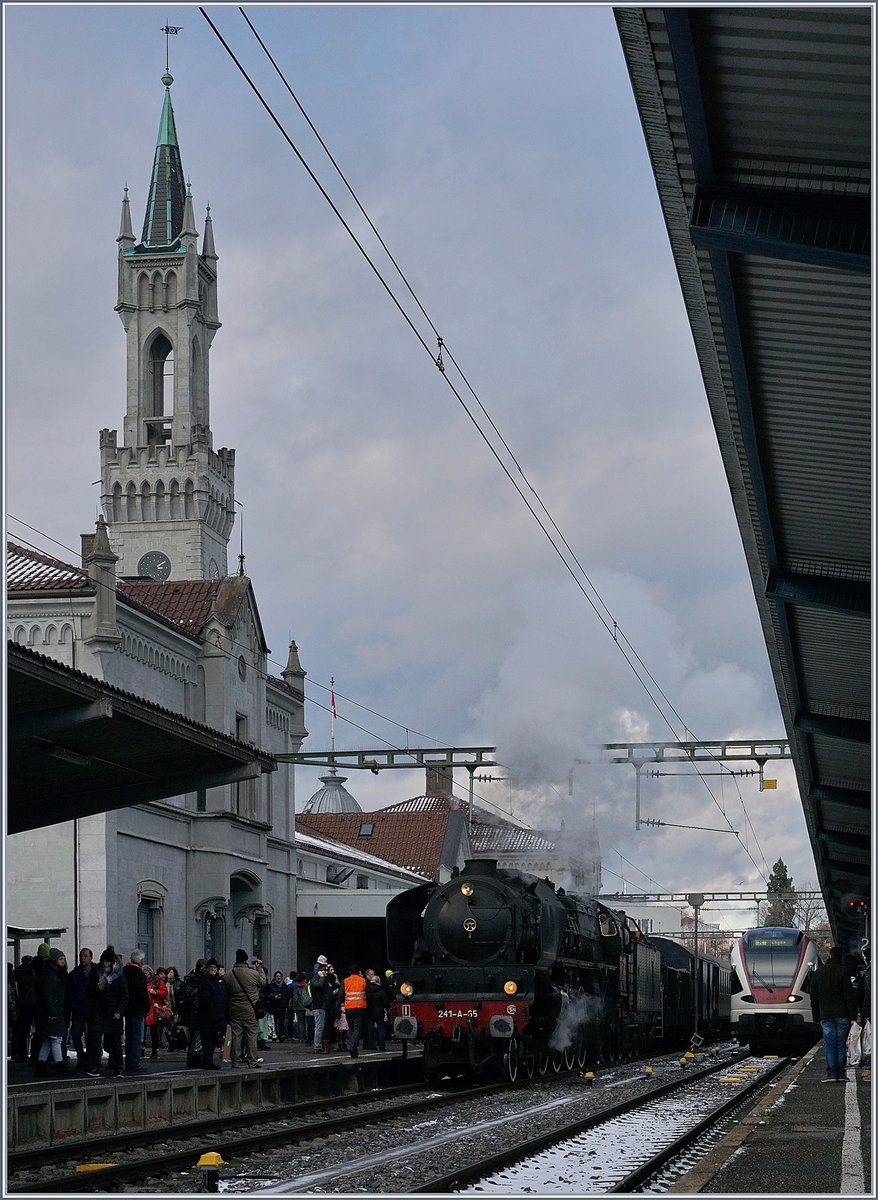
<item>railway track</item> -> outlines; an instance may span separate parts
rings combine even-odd
[[[175,1128],[93,1141],[88,1144],[8,1157],[9,1194],[107,1192],[137,1182],[139,1192],[185,1193],[203,1190],[198,1160],[204,1151],[218,1151],[227,1165],[222,1168],[224,1191],[330,1192],[349,1189],[350,1178],[374,1171],[383,1177],[389,1161],[398,1163],[403,1186],[388,1185],[387,1191],[450,1191],[481,1175],[506,1168],[517,1157],[529,1157],[571,1132],[578,1132],[594,1120],[554,1128],[542,1141],[522,1139],[512,1155],[482,1155],[466,1150],[465,1158],[473,1163],[464,1172],[454,1146],[479,1128],[474,1116],[509,1101],[509,1113],[492,1122],[508,1142],[507,1127],[522,1115],[534,1114],[544,1130],[587,1096],[593,1111],[600,1099],[577,1072],[531,1085],[503,1083],[438,1092],[434,1089],[402,1087],[367,1094],[288,1105],[248,1116],[242,1131],[240,1115]],[[652,1060],[671,1082],[656,1086],[635,1063],[601,1072],[601,1089],[638,1086],[656,1100],[717,1071],[717,1057],[704,1068],[681,1071],[674,1055]],[[450,1148],[455,1172],[438,1176],[432,1164]],[[599,1110],[596,1118],[607,1119],[608,1112],[631,1111],[643,1099]],[[726,1064],[743,1057],[740,1052],[726,1051]],[[323,1168],[301,1175],[303,1164],[313,1164]],[[452,1131],[430,1138],[430,1131],[441,1126]],[[86,1170],[94,1162],[106,1164],[101,1170]],[[364,1147],[379,1148],[375,1154],[362,1153]],[[375,1190],[367,1184],[355,1190]]]
[[[738,1068],[709,1068],[658,1088],[649,1095],[615,1105],[551,1133],[533,1137],[446,1174],[427,1179],[411,1190],[417,1193],[450,1192],[488,1194],[569,1194],[582,1191],[591,1194],[633,1193],[764,1087],[772,1078],[789,1065],[790,1059],[758,1060],[746,1056]]]
[[[235,1158],[261,1150],[341,1133],[359,1123],[418,1113],[424,1109],[457,1102],[461,1098],[478,1098],[509,1090],[509,1083],[438,1094],[424,1085],[386,1088],[378,1092],[284,1105],[245,1118],[247,1132],[241,1132],[242,1118],[240,1114],[191,1123],[185,1126],[90,1140],[86,1143],[8,1154],[7,1159],[7,1189],[13,1194],[109,1191],[115,1185],[193,1167],[202,1151],[211,1150]],[[331,1108],[332,1116],[322,1115]]]

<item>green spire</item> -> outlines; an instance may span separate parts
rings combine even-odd
[[[173,77],[167,71],[161,79],[166,87],[157,140],[141,245],[153,249],[173,246],[182,230],[186,191],[170,93]]]
[[[174,146],[178,145],[170,93],[170,86],[173,82],[173,78],[169,72],[162,76],[162,81],[165,85],[165,95],[157,140],[157,147],[163,145]]]

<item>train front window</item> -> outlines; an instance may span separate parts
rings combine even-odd
[[[763,947],[748,947],[745,952],[745,962],[750,981],[754,986],[764,988],[786,988],[792,985],[800,958],[800,948],[786,948],[774,945]]]

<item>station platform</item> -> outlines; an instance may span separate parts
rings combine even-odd
[[[822,1041],[775,1079],[769,1091],[697,1165],[670,1188],[669,1192],[759,1196],[801,1194],[810,1196],[875,1195],[872,1158],[872,1089],[871,1070],[848,1068],[846,1082],[822,1083],[825,1063]]]
[[[419,1053],[403,1056],[402,1044],[390,1041],[386,1052],[361,1050],[356,1060],[341,1050],[318,1055],[309,1044],[294,1041],[270,1042],[259,1065],[235,1067],[214,1058],[221,1069],[214,1071],[186,1066],[186,1051],[161,1051],[156,1061],[147,1053],[138,1071],[118,1077],[108,1069],[105,1054],[102,1075],[96,1078],[70,1068],[64,1076],[35,1077],[31,1065],[7,1062],[7,1151],[20,1151],[165,1126],[175,1130],[191,1122],[230,1115],[259,1113],[278,1105],[349,1095],[410,1082],[420,1077],[423,1069]]]

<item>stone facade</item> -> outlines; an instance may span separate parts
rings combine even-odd
[[[293,767],[280,763],[277,771],[262,778],[93,816],[7,839],[7,916],[12,925],[67,927],[74,942],[98,951],[109,940],[126,953],[138,943],[153,960],[190,964],[207,949],[225,959],[239,946],[256,949],[266,961],[295,962],[296,859]],[[8,558],[15,583],[7,598],[7,636],[79,670],[274,753],[296,753],[305,737],[303,674],[293,642],[282,679],[271,676],[253,590],[246,576],[182,584],[182,592],[198,592],[176,625],[147,593],[161,584],[119,583],[109,592],[86,572],[12,546]],[[74,582],[68,599],[52,597],[55,577]],[[108,594],[112,599],[109,628],[99,625],[96,614]],[[97,540],[108,544],[102,520]]]
[[[209,212],[200,255],[188,188],[184,195],[168,76],[141,243],[133,236],[126,188],[118,246],[118,311],[127,336],[127,396],[122,445],[112,429],[100,432],[103,515],[94,534],[83,535],[83,562],[74,566],[19,547],[9,548],[7,636],[85,673],[273,753],[295,753],[304,739],[304,674],[293,642],[282,677],[273,677],[252,583],[243,574],[227,576],[227,548],[234,516],[234,450],[213,451],[210,419],[208,356],[217,321],[217,261]],[[276,772],[256,779],[102,814],[8,838],[6,866],[7,918],[12,925],[66,927],[65,948],[72,959],[83,944],[98,952],[110,941],[124,954],[139,944],[150,961],[187,969],[203,953],[228,961],[240,946],[287,967],[296,961],[296,874],[294,773],[282,763]]]

